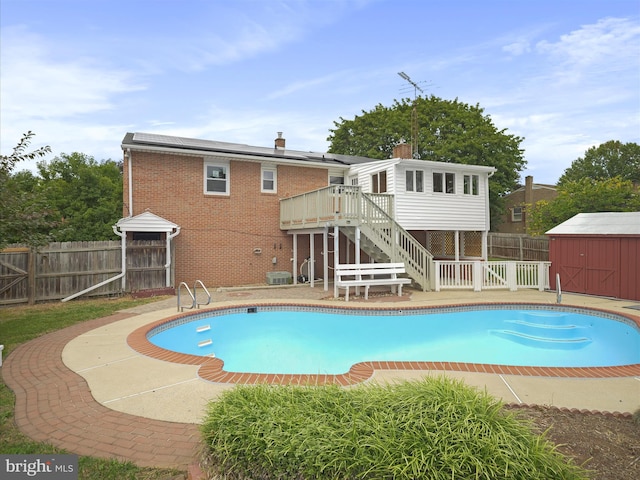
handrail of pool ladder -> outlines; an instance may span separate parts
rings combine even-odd
[[[560,280],[560,274],[558,273],[556,273],[556,287],[557,299],[557,303],[560,304],[562,300],[562,294]]]
[[[184,308],[188,308],[193,309],[196,305],[196,299],[189,287],[185,282],[181,282],[177,290],[177,311],[180,312],[184,310]],[[192,301],[190,306],[181,305],[181,292],[183,285],[186,290],[190,297],[191,297]]]
[[[197,280],[194,284],[194,289],[193,289],[195,300],[194,300],[196,308],[199,308],[201,304],[202,305],[206,305],[210,304],[211,300],[211,295],[201,280]],[[201,303],[197,301],[197,296],[196,289],[198,285],[199,284],[206,294],[207,295],[207,299],[206,303]]]

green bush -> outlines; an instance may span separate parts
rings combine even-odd
[[[503,410],[501,402],[458,381],[442,377],[382,386],[367,384],[351,388],[283,386],[239,386],[224,393],[218,401],[211,402],[202,429],[208,461],[215,473],[229,479],[506,479],[587,479],[586,472],[563,457],[544,436],[533,435],[529,426]]]

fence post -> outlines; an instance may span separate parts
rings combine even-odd
[[[483,267],[481,261],[473,261],[473,291],[481,291],[483,283]]]
[[[516,262],[506,262],[507,284],[510,291],[517,291],[517,273]]]
[[[441,291],[440,290],[440,272],[441,270],[440,265],[440,261],[436,260],[432,263],[434,263],[434,290],[437,292]]]
[[[28,254],[28,269],[27,267],[28,275],[28,305],[34,305],[36,301],[36,259],[35,261],[36,253],[34,247],[30,247]]]

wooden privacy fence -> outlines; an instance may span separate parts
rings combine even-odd
[[[60,300],[116,276],[122,272],[122,249],[120,241],[96,241],[94,242],[76,242],[52,243],[36,250],[23,246],[12,246],[0,252],[0,305]],[[166,259],[166,243],[162,241],[128,241],[126,254],[127,262],[126,291],[131,292],[165,287],[166,279],[165,267]],[[123,293],[122,280],[118,279],[87,293],[86,296],[109,296]]]
[[[547,237],[532,237],[527,235],[517,234],[495,233],[489,233],[487,241],[488,245],[488,256],[491,258],[501,258],[522,261],[549,261],[549,241]]]

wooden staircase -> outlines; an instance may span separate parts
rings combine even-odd
[[[407,275],[425,291],[433,288],[434,263],[432,254],[425,248],[393,218],[393,196],[363,193],[360,187],[337,185],[281,200],[280,206],[280,217],[281,229],[293,230],[329,226],[337,226],[351,240],[355,242],[357,229],[360,229],[360,248],[377,262],[404,263]]]

